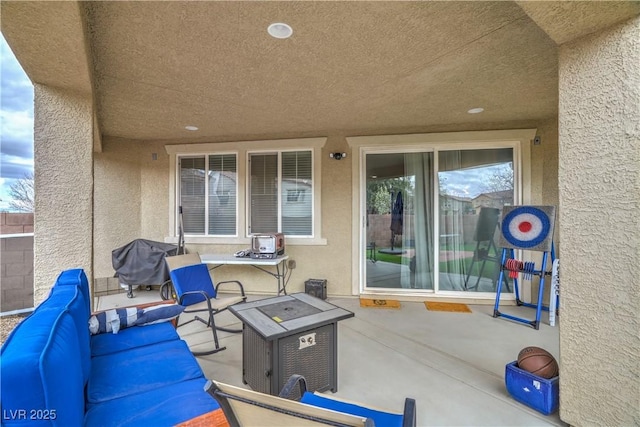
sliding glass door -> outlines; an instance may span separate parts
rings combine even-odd
[[[438,231],[439,239],[439,273],[438,290],[443,291],[454,291],[495,292],[499,272],[501,251],[496,246],[499,231],[498,225],[503,206],[514,204],[513,148],[502,148],[500,149],[484,149],[441,151],[438,153],[439,223]],[[511,285],[502,287],[503,292],[509,291]]]
[[[499,269],[500,250],[496,247],[502,206],[514,204],[514,185],[513,148],[438,150],[421,152],[369,153],[365,155],[366,232],[364,256],[365,289],[410,289],[414,292],[422,290],[429,292],[495,292]],[[503,292],[510,292],[512,286],[502,286]]]
[[[433,253],[433,153],[429,152],[366,154],[366,287],[379,288],[434,289]]]

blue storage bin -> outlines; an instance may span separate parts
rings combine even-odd
[[[559,377],[557,376],[550,379],[543,378],[521,369],[517,365],[517,360],[506,365],[505,376],[506,387],[511,396],[516,400],[546,415],[553,413],[558,409],[559,399]]]

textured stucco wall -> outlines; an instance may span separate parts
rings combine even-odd
[[[538,134],[541,138],[541,145],[543,149],[539,155],[543,158],[542,172],[541,170],[543,184],[541,198],[541,204],[558,205],[558,128],[557,117],[540,123],[538,130]],[[558,231],[556,227],[555,240],[558,243]],[[534,158],[536,155],[534,150],[534,152]]]
[[[96,278],[113,276],[110,258],[111,250],[138,237],[161,241],[171,234],[169,229],[170,165],[163,141],[143,144],[131,141],[107,139],[104,143],[104,153],[96,155],[96,249],[95,260]],[[303,246],[289,244],[287,253],[296,264],[287,288],[290,292],[303,291],[305,280],[312,278],[328,280],[328,292],[332,295],[352,295],[352,206],[352,161],[337,161],[329,159],[329,153],[339,151],[352,155],[343,135],[329,137],[322,151],[322,237],[328,241],[326,245]],[[555,120],[547,120],[538,127],[543,143],[532,148],[532,196],[535,203],[557,204],[557,172],[544,173],[548,159],[557,164],[557,128]],[[238,279],[245,283],[250,293],[275,293],[275,279],[251,267],[226,266],[215,270],[215,280]],[[248,247],[248,239],[246,244],[187,244],[187,251],[203,253],[230,253]],[[106,234],[99,230],[110,230]]]
[[[640,337],[640,310],[638,284],[640,273],[639,241],[640,237],[640,67],[640,17],[626,23],[562,46],[559,59],[560,98],[559,103],[559,188],[562,255],[560,346],[560,417],[570,425],[640,425]]]
[[[140,231],[141,206],[140,167],[137,154],[137,146],[134,142],[112,143],[104,140],[102,153],[95,153],[94,160],[94,176],[95,182],[94,207],[94,265],[96,278],[110,277],[114,275],[111,259],[111,251],[137,238],[142,237]]]
[[[531,145],[531,205],[551,205],[556,206],[556,219],[558,215],[558,137],[557,118],[542,120],[537,128],[536,135],[540,137],[540,145]],[[536,302],[538,296],[539,278],[535,277],[530,282],[529,302]],[[559,257],[559,228],[556,220],[554,234],[554,244],[557,256]],[[544,298],[544,304],[549,305],[550,283],[547,277],[545,281]],[[535,253],[532,258],[539,266],[543,258]],[[529,286],[529,281],[521,281],[522,287]]]
[[[113,277],[114,271],[111,265],[111,250],[136,238],[143,238],[162,241],[169,235],[169,158],[164,147],[165,142],[148,143],[142,144],[132,141],[106,139],[103,143],[103,153],[95,154],[95,278]],[[347,161],[327,161],[329,152],[345,150],[346,144],[344,137],[329,138],[322,152],[322,195],[323,237],[327,239],[327,245],[311,246],[287,246],[287,253],[296,263],[287,288],[289,292],[304,291],[304,282],[311,278],[323,278],[328,280],[329,292],[333,295],[351,295],[351,163]],[[276,289],[275,279],[251,267],[227,266],[215,270],[215,280],[240,279],[246,286],[248,291],[254,293],[274,293]],[[187,251],[203,253],[230,253],[247,248],[247,244],[225,245],[187,244]]]
[[[531,180],[530,184],[531,198],[531,204],[552,205],[557,205],[558,201],[558,127],[556,118],[539,121],[536,127],[536,136],[540,137],[540,145],[531,144]]]
[[[59,273],[67,268],[84,268],[89,278],[93,275],[92,265],[93,197],[93,119],[93,109],[91,97],[41,85],[35,83],[34,140],[35,181],[34,271],[34,301],[36,305],[45,298]]]
[[[166,151],[163,143],[153,143],[140,147],[138,156],[141,174],[141,192],[144,196],[140,207],[141,217],[141,235],[150,240],[163,241],[169,234],[169,222],[168,218],[169,208],[169,180],[170,171],[169,156]]]

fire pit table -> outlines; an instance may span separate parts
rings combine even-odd
[[[243,382],[256,391],[277,395],[291,375],[298,374],[305,376],[309,391],[337,391],[337,322],[354,316],[353,313],[305,293],[295,293],[232,306],[228,309],[243,322]]]

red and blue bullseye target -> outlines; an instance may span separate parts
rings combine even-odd
[[[517,249],[549,250],[545,248],[540,248],[542,245],[546,247],[553,233],[553,220],[549,217],[550,212],[546,212],[536,207],[530,206],[509,207],[508,210],[506,206],[501,227],[503,240],[508,244],[504,247],[511,247]]]

